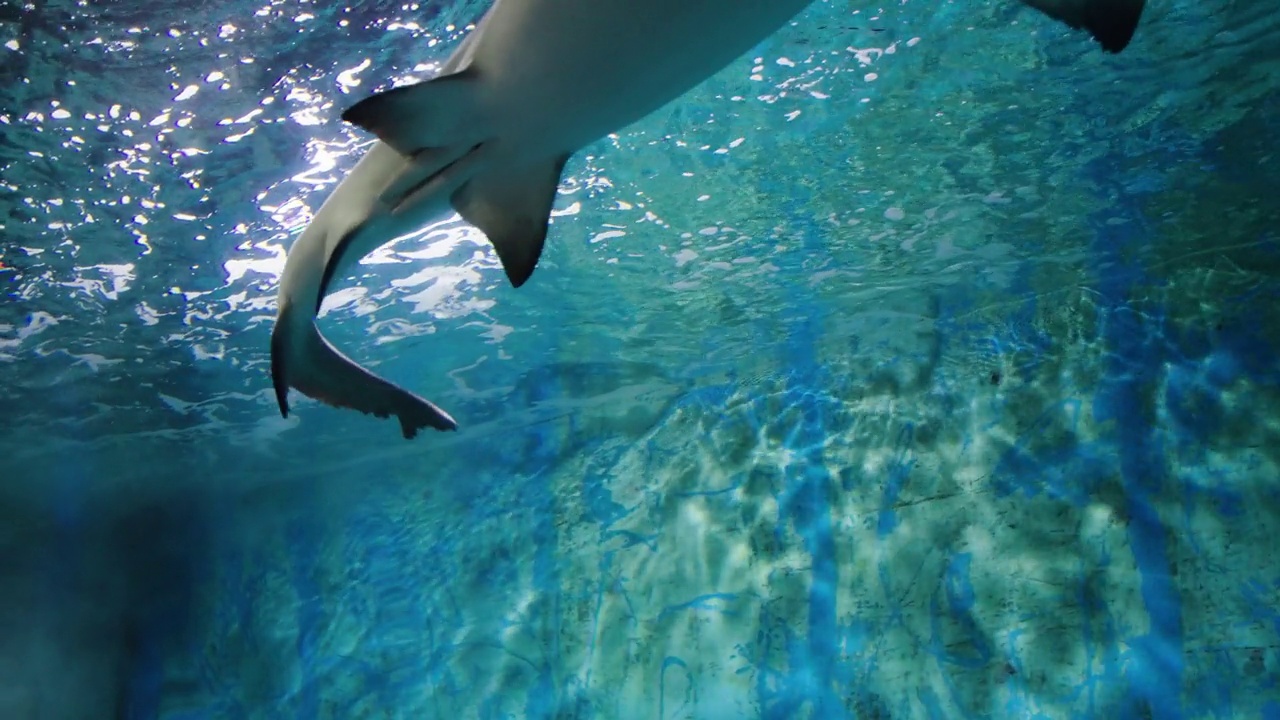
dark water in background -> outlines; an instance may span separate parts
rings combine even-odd
[[[823,3],[702,88],[571,162],[544,263],[527,288],[511,290],[482,238],[453,219],[386,249],[327,305],[326,333],[347,352],[449,408],[464,430],[405,444],[392,425],[299,401],[295,418],[280,420],[269,388],[267,342],[283,251],[366,142],[336,117],[353,98],[440,61],[484,3],[402,5],[62,3],[0,4],[0,284],[0,429],[0,716],[68,718],[543,718],[1280,717],[1280,570],[1270,549],[1280,525],[1280,345],[1277,136],[1280,23],[1270,2],[1153,0],[1135,44],[1118,58],[1008,2],[905,3],[874,13]]]

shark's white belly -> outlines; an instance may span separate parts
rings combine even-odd
[[[494,134],[510,144],[520,143],[521,154],[572,152],[637,120],[673,100],[756,45],[809,4],[811,0],[499,0],[480,29],[471,61],[480,81],[478,102],[484,116],[496,125]]]

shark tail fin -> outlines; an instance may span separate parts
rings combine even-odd
[[[457,429],[455,420],[436,405],[373,374],[342,354],[321,335],[313,321],[302,325],[289,322],[287,308],[278,319],[273,331],[271,345],[273,383],[282,417],[288,417],[289,409],[287,394],[290,386],[310,397],[335,407],[350,408],[382,418],[397,416],[405,439],[413,438],[419,430],[428,427],[443,431]]]
[[[1021,0],[1026,4],[1074,28],[1087,30],[1108,52],[1119,53],[1129,44],[1139,23],[1145,4],[1145,0]]]

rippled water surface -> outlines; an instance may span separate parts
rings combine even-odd
[[[380,249],[324,304],[323,331],[351,356],[450,410],[463,428],[404,442],[394,424],[294,397],[295,414],[280,419],[270,385],[268,342],[285,250],[371,140],[337,115],[367,93],[433,74],[488,3],[11,1],[0,5],[0,449],[0,716],[19,718],[626,718],[1280,717],[1280,568],[1271,549],[1280,526],[1280,155],[1280,19],[1269,2],[1152,0],[1133,44],[1119,56],[1013,2],[816,3],[752,52],[673,104],[580,152],[567,166],[546,251],[531,283],[512,290],[484,236],[454,217]]]

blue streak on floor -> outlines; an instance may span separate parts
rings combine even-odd
[[[798,320],[782,348],[785,366],[791,371],[791,381],[783,396],[787,407],[795,409],[798,419],[785,440],[793,459],[785,470],[785,489],[779,501],[781,523],[790,522],[802,540],[812,562],[805,642],[788,642],[788,673],[775,703],[758,698],[765,718],[788,718],[807,702],[814,718],[844,718],[844,708],[835,690],[838,628],[836,614],[836,596],[839,580],[829,499],[835,483],[827,467],[824,448],[828,430],[826,417],[831,411],[826,395],[819,392],[824,375],[816,359],[816,341],[820,334],[825,309],[794,284],[791,307],[798,308]],[[801,252],[821,252],[821,237],[815,224],[798,215],[795,226],[807,228]]]
[[[914,424],[907,422],[899,432],[895,445],[894,456],[888,468],[883,498],[877,524],[878,537],[884,539],[897,527],[897,518],[895,506],[916,462],[913,449],[914,439]]]
[[[552,668],[560,655],[558,624],[560,596],[560,583],[555,525],[552,521],[555,511],[554,491],[550,484],[550,474],[556,461],[564,451],[565,441],[555,423],[546,423],[526,429],[529,435],[524,445],[524,453],[515,473],[532,483],[529,499],[537,519],[533,525],[533,537],[529,538],[534,547],[532,576],[533,590],[544,598],[532,611],[530,621],[542,634],[547,644],[545,656],[535,659],[537,678],[526,697],[524,713],[530,720],[556,717],[562,708],[562,689],[556,686]],[[529,404],[558,396],[558,381],[552,376],[530,388]]]
[[[1108,210],[1091,220],[1094,230],[1093,249],[1105,321],[1104,338],[1108,355],[1107,373],[1095,398],[1095,416],[1100,423],[1114,422],[1114,439],[1125,497],[1124,511],[1128,518],[1128,540],[1141,576],[1140,591],[1151,627],[1144,636],[1129,638],[1133,662],[1126,676],[1129,683],[1127,717],[1150,713],[1153,718],[1172,719],[1184,717],[1179,694],[1167,690],[1183,686],[1183,629],[1181,605],[1168,548],[1166,529],[1154,503],[1167,481],[1162,445],[1152,432],[1155,416],[1151,393],[1155,372],[1166,359],[1162,344],[1152,339],[1147,322],[1130,303],[1133,293],[1148,279],[1130,259],[1151,236],[1133,197],[1126,201],[1111,197]],[[1098,185],[1108,188],[1106,163],[1099,163],[1095,170],[1102,179]],[[1117,225],[1106,222],[1121,211],[1129,222]]]
[[[300,663],[306,670],[305,678],[314,677],[319,658],[317,644],[323,629],[320,587],[315,574],[319,571],[320,529],[314,513],[300,513],[286,528],[286,541],[290,557],[289,568],[291,583],[297,597],[296,619],[298,631],[297,650]],[[299,720],[315,720],[319,718],[320,708],[319,696],[314,682],[303,678],[297,693],[295,717]]]

